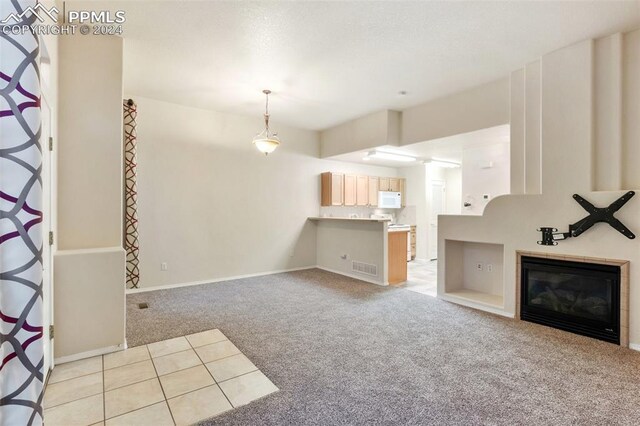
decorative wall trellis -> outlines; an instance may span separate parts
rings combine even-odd
[[[137,178],[136,169],[137,163],[136,148],[137,140],[136,127],[137,105],[130,99],[123,102],[124,129],[124,196],[125,200],[124,229],[124,248],[126,252],[126,284],[127,288],[138,288],[139,278],[139,257],[137,202]]]
[[[33,34],[6,34],[0,29],[0,49],[2,60],[0,64],[0,425],[42,424],[42,412],[44,350],[43,341],[42,257],[43,245],[42,180],[41,176],[42,164],[39,64],[39,41]],[[0,10],[3,17],[13,13],[19,17],[26,8],[36,5],[36,0],[3,0]],[[26,13],[17,26],[31,25],[37,19],[33,13]]]

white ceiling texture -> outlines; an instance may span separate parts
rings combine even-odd
[[[544,2],[540,1],[490,2],[396,1],[374,2],[347,1],[327,2],[305,2],[135,1],[91,1],[91,8],[122,9],[126,11],[125,36],[125,89],[127,93],[203,108],[246,115],[262,114],[264,100],[261,90],[266,87],[273,91],[270,106],[274,121],[317,131],[381,109],[398,110],[500,78],[545,53],[581,40],[637,27],[640,21],[640,1]]]

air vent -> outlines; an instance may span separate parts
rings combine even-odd
[[[138,306],[139,309],[147,309],[148,307],[148,303],[142,302],[144,303],[139,303]]]
[[[356,261],[352,261],[352,271],[364,274],[373,276],[377,276],[377,265]]]

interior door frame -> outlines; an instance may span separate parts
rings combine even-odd
[[[56,234],[56,197],[57,179],[56,168],[57,162],[54,150],[50,150],[50,138],[55,139],[55,107],[51,101],[53,97],[50,91],[49,81],[44,77],[41,81],[41,134],[40,143],[42,151],[42,169],[41,173],[42,185],[42,199],[43,219],[42,225],[43,241],[42,265],[43,271],[43,317],[42,321],[43,329],[43,349],[44,361],[43,370],[46,381],[48,379],[48,375],[55,365],[54,346],[54,338],[49,334],[54,323],[54,267],[53,256],[56,250],[56,238],[52,239],[54,244],[50,244],[49,237],[50,233]],[[41,67],[50,65],[45,47],[41,50],[44,54],[41,58]],[[40,42],[43,47],[43,41],[41,37]],[[47,115],[49,120],[44,120]],[[41,72],[41,76],[45,74]]]

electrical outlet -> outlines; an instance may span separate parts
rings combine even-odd
[[[491,264],[487,264],[486,268],[487,272],[492,272],[493,270],[493,265]]]
[[[476,263],[476,270],[479,271],[483,271],[483,264],[481,263]]]
[[[167,271],[168,269],[168,264],[166,262],[162,262],[161,265],[161,271]]]

